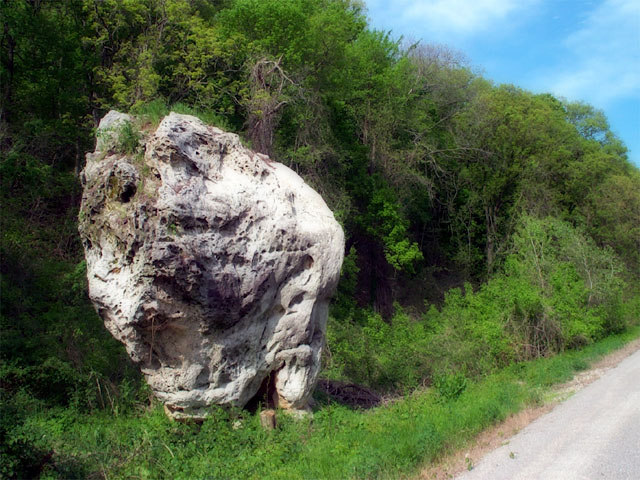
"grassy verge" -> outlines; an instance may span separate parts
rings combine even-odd
[[[202,426],[173,423],[166,418],[159,405],[145,411],[83,413],[74,409],[39,409],[37,403],[31,404],[21,432],[43,451],[52,453],[40,478],[90,477],[95,478],[283,478],[396,478],[411,474],[421,465],[450,451],[463,447],[480,431],[524,407],[539,403],[551,385],[568,380],[577,371],[587,368],[590,363],[640,335],[640,326],[626,333],[608,338],[582,349],[512,366],[477,382],[469,382],[460,394],[448,395],[432,390],[414,393],[399,401],[367,412],[355,411],[336,405],[323,405],[312,418],[296,422],[280,414],[277,430],[266,431],[259,427],[259,416],[240,411],[213,410],[210,418]]]

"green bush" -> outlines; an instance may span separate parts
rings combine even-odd
[[[631,323],[627,314],[629,301],[622,301],[624,283],[618,275],[619,269],[617,260],[610,250],[597,247],[575,228],[551,217],[541,220],[525,216],[514,238],[513,252],[507,259],[503,272],[496,275],[474,292],[469,284],[463,292],[457,288],[448,292],[441,310],[432,307],[424,317],[425,327],[431,333],[427,348],[434,372],[465,372],[475,375],[493,371],[517,361],[550,355],[568,348],[580,347],[608,334],[622,331]]]
[[[398,310],[389,323],[385,322],[380,315],[373,312],[360,310],[355,316],[340,321],[333,316],[329,318],[328,339],[329,356],[325,373],[330,377],[364,384],[379,390],[390,391],[410,390],[420,385],[428,378],[430,371],[428,357],[425,342],[427,337],[421,322],[415,321],[405,314]]]
[[[40,473],[43,461],[48,457],[48,451],[41,444],[37,429],[30,428],[24,423],[28,416],[33,414],[41,407],[40,402],[21,390],[12,394],[5,391],[0,396],[0,477],[5,478],[36,478]]]
[[[20,452],[25,461],[21,464],[13,456],[12,473],[27,465],[33,451],[54,453],[42,468],[41,478],[90,478],[103,475],[115,479],[138,477],[151,479],[174,478],[292,479],[303,478],[393,478],[413,475],[425,463],[453,449],[463,448],[477,433],[526,405],[540,402],[545,388],[554,383],[567,380],[577,370],[582,369],[599,356],[638,336],[638,329],[629,334],[605,339],[582,350],[513,365],[507,369],[476,380],[454,373],[439,377],[434,389],[416,392],[364,413],[334,404],[324,406],[315,412],[313,419],[294,420],[279,411],[277,429],[267,431],[260,427],[260,416],[237,409],[212,408],[209,417],[200,425],[173,422],[166,417],[160,403],[149,409],[137,409],[118,416],[103,410],[88,414],[72,408],[40,409],[38,402],[25,397],[20,398],[20,428],[8,423],[11,439],[23,439],[31,449]]]

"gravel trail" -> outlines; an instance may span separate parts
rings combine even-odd
[[[602,377],[585,387],[549,413],[536,420],[502,446],[482,458],[473,469],[457,477],[458,480],[593,480],[600,479],[623,480],[640,480],[640,349],[606,372]]]

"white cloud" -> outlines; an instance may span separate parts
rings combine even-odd
[[[497,22],[503,21],[510,14],[527,6],[533,2],[526,0],[436,0],[421,1],[410,1],[405,11],[405,19],[419,20],[425,23],[428,30],[456,34],[470,35],[488,29]]]
[[[405,33],[414,31],[440,41],[446,41],[454,38],[466,38],[488,30],[500,30],[509,26],[506,20],[512,20],[516,13],[520,13],[543,0],[392,0],[365,0],[370,12],[375,12],[377,23],[401,30]]]
[[[636,0],[605,0],[588,15],[581,27],[566,38],[564,43],[567,53],[567,61],[560,72],[551,75],[544,81],[555,94],[572,99],[584,99],[602,108],[616,100],[640,94],[640,3]]]

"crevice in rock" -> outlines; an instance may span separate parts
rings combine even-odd
[[[271,371],[265,377],[255,395],[246,403],[244,408],[253,414],[259,410],[257,409],[274,409],[278,407],[278,393],[276,389],[276,371]]]
[[[304,293],[300,293],[293,297],[289,303],[288,307],[289,309],[299,304],[303,301],[304,297]]]
[[[135,185],[131,184],[127,184],[120,195],[120,199],[122,203],[128,203],[131,199],[136,193],[137,189]]]

